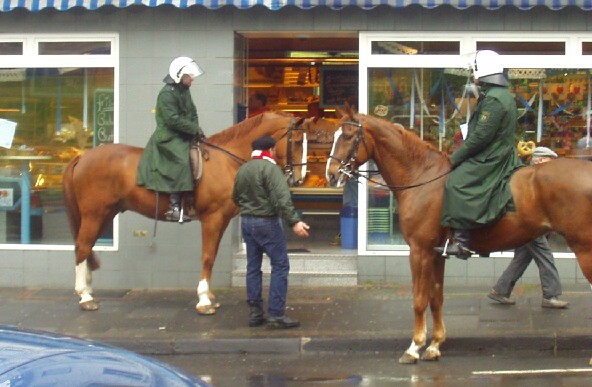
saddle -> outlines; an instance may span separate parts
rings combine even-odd
[[[203,146],[203,144],[195,140],[191,143],[190,152],[190,164],[194,181],[194,185],[197,186],[202,176],[203,168],[202,158],[207,161],[209,157],[207,150]]]

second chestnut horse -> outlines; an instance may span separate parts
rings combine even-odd
[[[432,361],[440,357],[440,346],[447,337],[443,319],[444,279],[445,259],[434,251],[434,247],[441,246],[449,232],[440,225],[443,193],[446,176],[451,169],[447,156],[423,141],[414,133],[397,124],[349,110],[342,119],[342,133],[336,140],[332,154],[327,166],[327,181],[334,186],[342,185],[345,176],[370,159],[374,160],[383,178],[397,198],[401,233],[410,248],[409,257],[413,284],[414,330],[411,345],[399,359],[400,363],[415,363],[420,357],[419,352],[426,343],[427,333],[426,311],[429,305],[433,320],[432,341],[420,358]],[[471,231],[471,248],[480,253],[514,249],[552,230],[562,235],[576,256],[580,267],[587,280],[592,282],[592,163],[588,161],[562,158],[547,163],[521,168],[513,174],[510,185],[516,209],[508,212],[495,224]]]

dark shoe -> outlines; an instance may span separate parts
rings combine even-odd
[[[473,252],[461,244],[457,242],[453,242],[443,246],[434,248],[434,250],[444,257],[451,256],[455,256],[460,259],[467,260],[470,258]]]
[[[179,222],[181,215],[181,211],[179,207],[170,207],[168,211],[165,214],[165,219],[168,221],[175,222]],[[190,222],[191,218],[183,213],[183,218],[182,222]]]
[[[267,320],[267,329],[285,329],[294,328],[300,326],[300,322],[299,321],[285,315],[280,317],[275,317],[269,316]]]
[[[516,301],[509,299],[511,298],[506,297],[495,292],[495,290],[491,290],[487,296],[489,298],[501,304],[506,305],[514,305]]]
[[[445,257],[451,255],[455,256],[460,259],[466,260],[472,256],[473,252],[469,249],[470,235],[468,230],[460,229],[454,229],[453,231],[454,237],[452,243],[449,238],[443,246],[434,248],[434,250],[440,254]]]
[[[250,306],[249,325],[249,327],[257,327],[262,325],[266,320],[264,316],[264,313],[261,307],[257,306]]]
[[[565,301],[558,300],[556,297],[552,297],[547,299],[543,298],[541,306],[544,308],[561,309],[562,309],[566,308],[569,304],[569,302]]]

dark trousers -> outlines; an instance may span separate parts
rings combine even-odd
[[[271,268],[271,276],[268,305],[268,315],[275,317],[280,317],[284,315],[286,300],[290,265],[287,250],[287,244],[283,224],[280,218],[243,216],[241,220],[241,228],[247,251],[247,272],[246,277],[247,299],[250,304],[262,307],[262,267],[263,252],[270,258]]]
[[[550,298],[559,296],[562,292],[559,276],[546,236],[542,236],[529,243],[516,249],[514,257],[493,288],[497,294],[509,297],[517,281],[522,275],[532,260],[534,260],[538,268],[544,298]]]

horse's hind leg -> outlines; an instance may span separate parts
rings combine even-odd
[[[76,265],[75,270],[75,290],[79,297],[80,297],[79,304],[81,308],[86,311],[93,311],[98,310],[98,304],[94,300],[92,294],[92,289],[91,285],[92,279],[92,274],[90,269],[89,269],[87,260],[84,261]]]
[[[91,286],[92,280],[92,276],[91,267],[89,267],[89,260],[94,260],[92,248],[99,235],[101,228],[101,222],[92,221],[88,221],[83,218],[76,242],[75,251],[76,258],[75,277],[75,292],[80,296],[79,304],[81,308],[86,311],[93,311],[98,310],[99,306],[92,295],[93,291]]]
[[[197,289],[198,302],[196,306],[197,313],[203,315],[212,315],[216,313],[216,309],[220,306],[215,300],[214,294],[210,292],[209,284],[211,280],[211,276],[214,263],[222,236],[229,222],[231,217],[224,215],[220,211],[201,216],[202,227],[202,271],[200,280]]]

